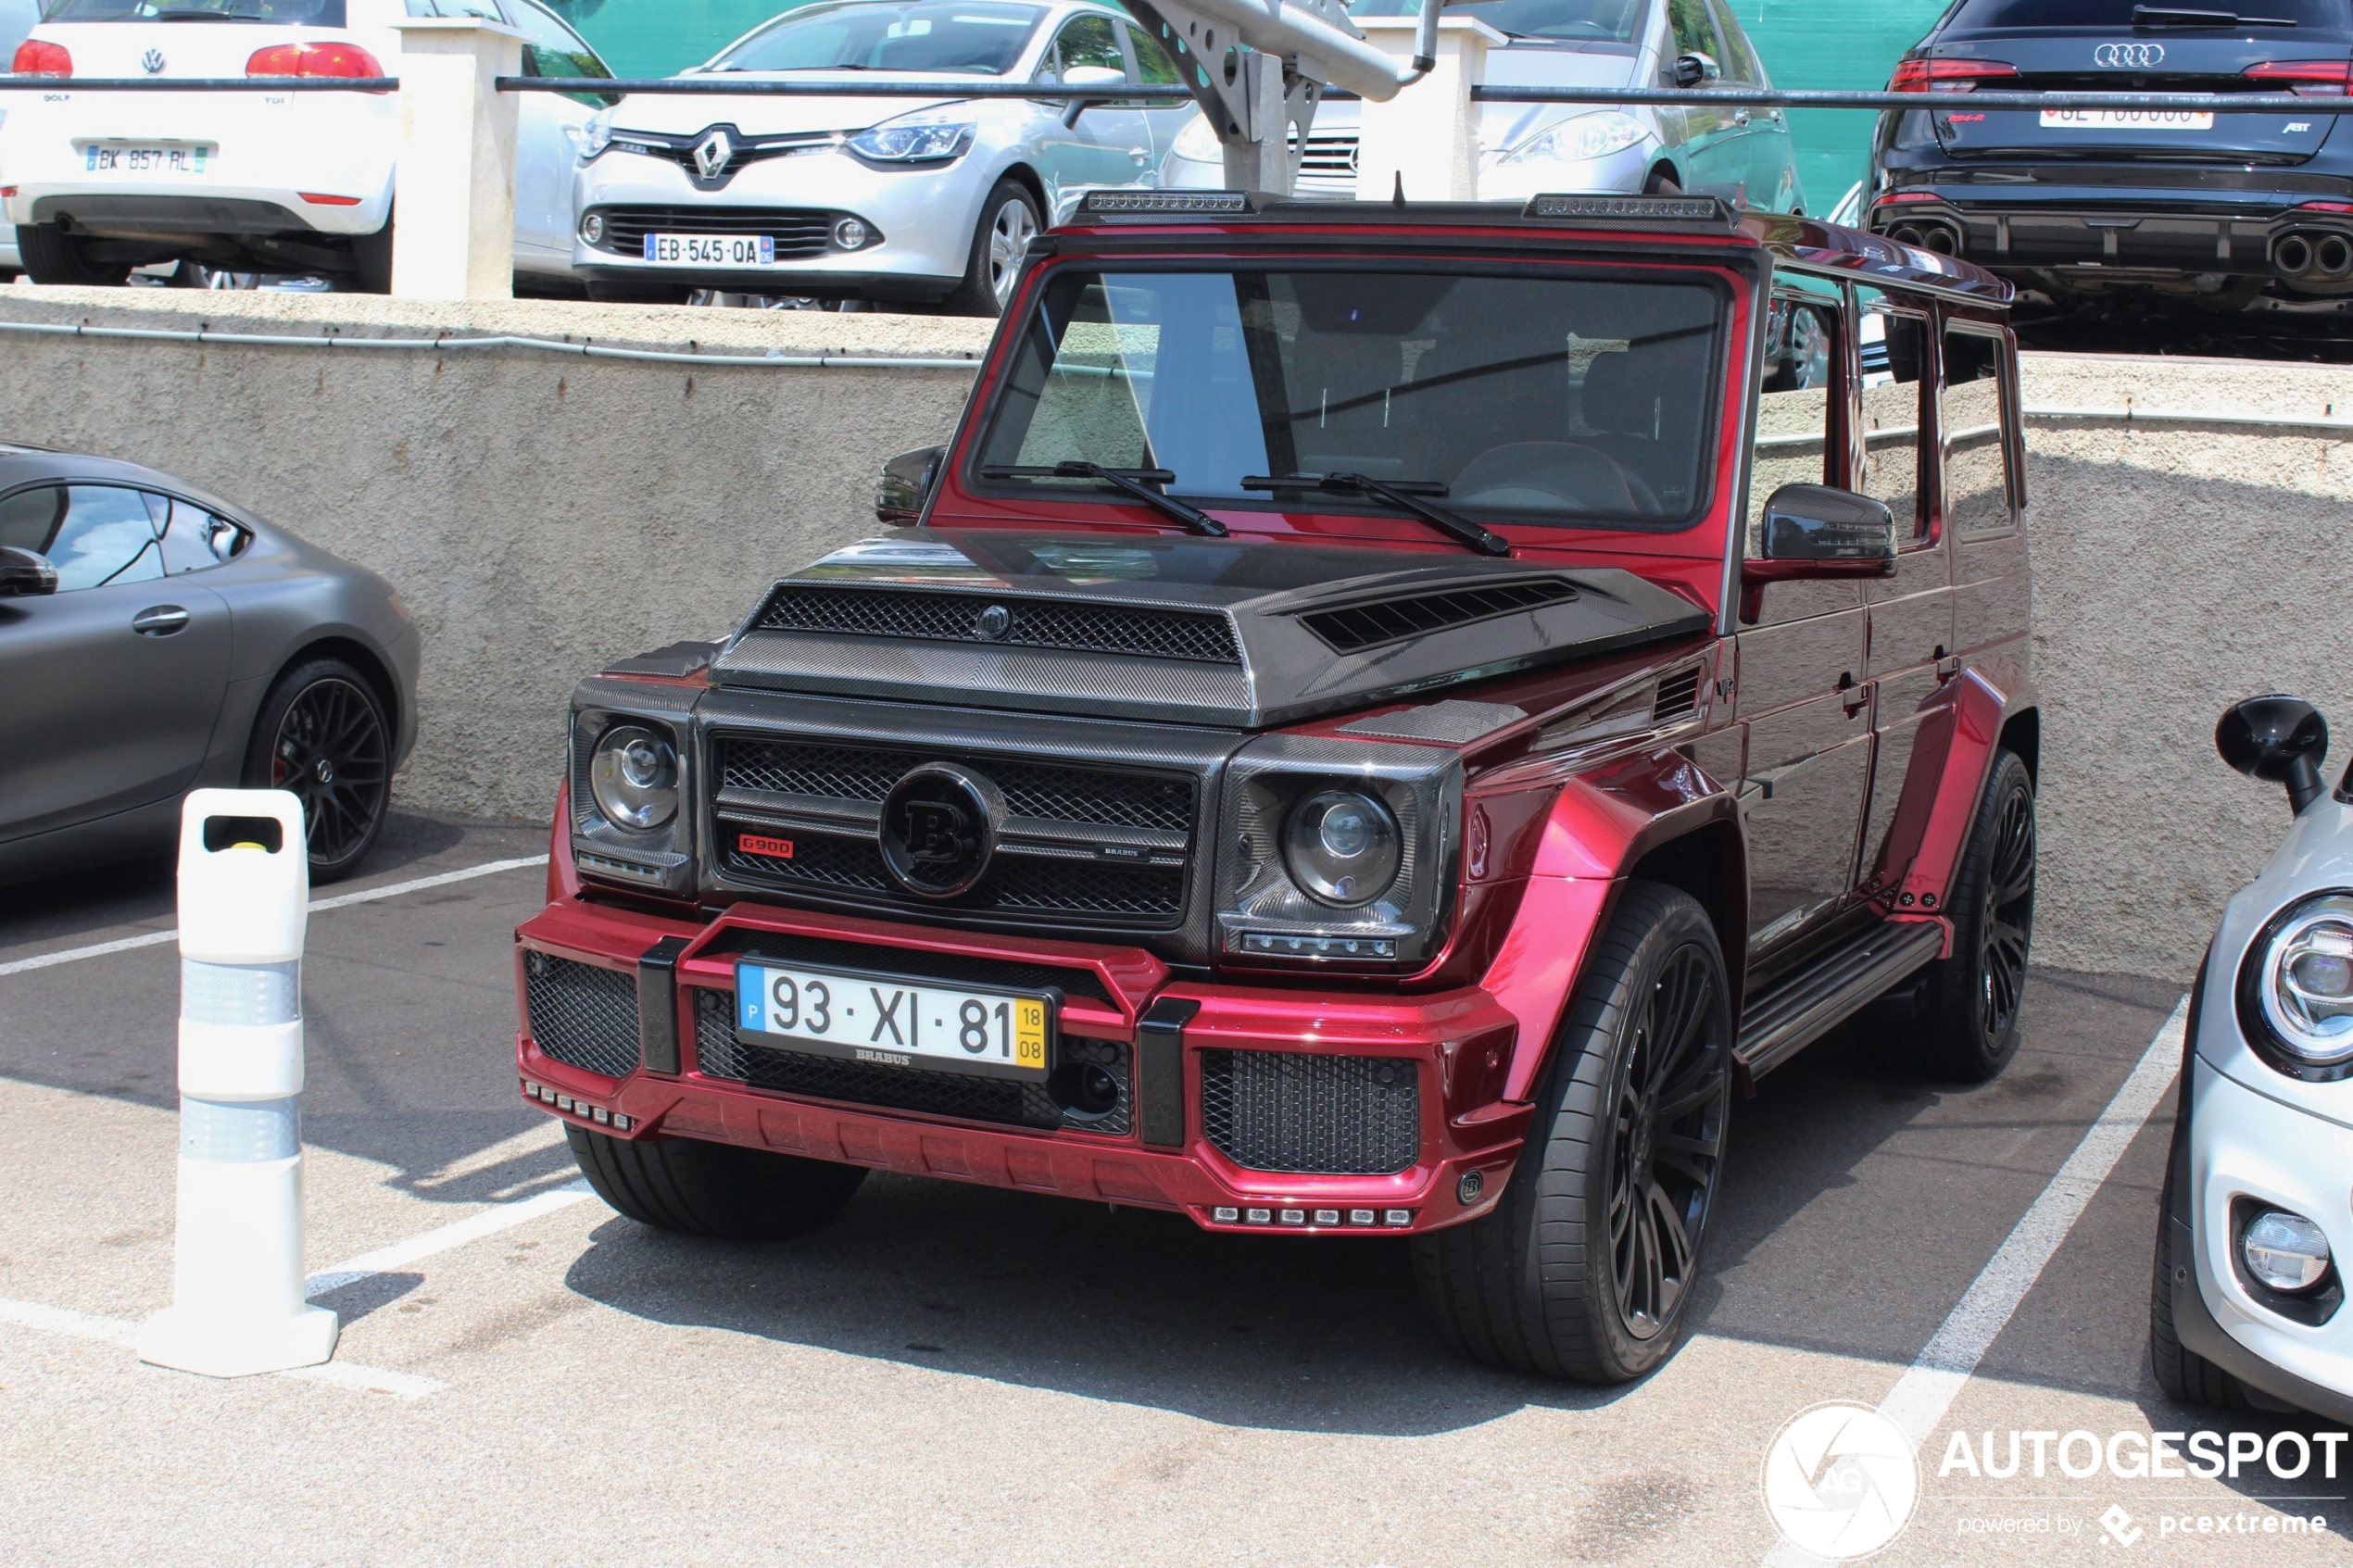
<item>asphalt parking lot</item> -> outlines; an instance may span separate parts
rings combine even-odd
[[[2039,972],[2030,993],[2024,1051],[2002,1080],[1966,1092],[1909,1079],[1858,1029],[1813,1048],[1735,1111],[1732,1169],[1686,1348],[1646,1383],[1604,1393],[1504,1377],[1453,1360],[1420,1324],[1402,1243],[1202,1236],[1176,1216],[876,1173],[832,1228],[795,1242],[745,1248],[649,1234],[580,1193],[556,1129],[520,1104],[511,1070],[510,929],[538,904],[542,872],[525,864],[315,912],[306,967],[309,1263],[345,1324],[336,1376],[218,1382],[138,1365],[123,1338],[170,1290],[177,950],[163,941],[35,966],[29,961],[170,929],[169,865],[14,889],[0,910],[0,1559],[20,1562],[1757,1563],[1775,1549],[1757,1472],[1775,1430],[1820,1399],[1885,1399],[2075,1154],[2177,1009],[2178,985]],[[1923,1445],[1919,1513],[1878,1562],[2347,1562],[2346,1481],[1941,1476],[1949,1432],[2272,1430],[2282,1418],[2179,1410],[2156,1394],[2144,1348],[2149,1250],[2171,1099],[2161,1095],[2108,1172]],[[541,853],[542,832],[400,819],[363,876],[324,894],[369,893]],[[2325,1517],[2321,1535],[2201,1534],[2182,1519]]]

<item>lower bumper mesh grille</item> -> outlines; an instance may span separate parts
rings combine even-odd
[[[525,996],[530,1033],[543,1054],[568,1065],[612,1078],[626,1076],[639,1064],[639,1028],[635,975],[534,951],[525,953]]]
[[[1114,1135],[1126,1135],[1133,1120],[1128,1048],[1124,1043],[1065,1035],[1061,1042],[1061,1063],[1087,1063],[1102,1068],[1118,1085],[1116,1103],[1108,1114],[1093,1117],[1070,1115],[1058,1105],[1044,1084],[944,1072],[888,1067],[745,1043],[735,1034],[733,992],[706,990],[698,993],[695,1031],[698,1071],[704,1076],[813,1098],[927,1113],[958,1119],[1045,1129],[1066,1127]]]
[[[1274,1173],[1328,1174],[1390,1174],[1409,1168],[1418,1156],[1420,1140],[1418,1075],[1413,1060],[1242,1050],[1202,1051],[1202,1116],[1205,1135],[1213,1145],[1244,1169]]]

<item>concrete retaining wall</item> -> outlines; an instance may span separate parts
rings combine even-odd
[[[969,382],[956,370],[747,369],[586,360],[525,351],[391,353],[0,336],[0,435],[127,457],[190,478],[396,582],[426,637],[422,737],[398,791],[412,809],[474,816],[544,816],[559,770],[564,698],[576,674],[609,658],[733,626],[761,583],[840,542],[872,533],[871,482],[884,457],[945,437]],[[2302,692],[2353,729],[2353,680],[2340,641],[2353,627],[2353,446],[2294,433],[2036,420],[2032,436],[2039,673],[2048,705],[2044,746],[2045,875],[2037,957],[2073,968],[2185,976],[2228,894],[2268,857],[2287,820],[2282,795],[2231,775],[2212,758],[2210,727],[2225,701],[2262,689]],[[422,305],[367,298],[13,289],[0,293],[0,320],[379,336],[497,332],[703,352],[973,357],[986,345],[990,323],[952,319],[579,306],[555,302]],[[2026,377],[2029,406],[2244,412],[2284,420],[2353,416],[2353,371],[2331,367],[2033,356]]]

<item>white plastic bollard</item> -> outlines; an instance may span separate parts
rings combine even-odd
[[[178,870],[182,995],[178,1046],[182,1134],[178,1168],[174,1302],[145,1323],[137,1346],[142,1361],[217,1376],[240,1376],[317,1364],[331,1359],[340,1327],[335,1312],[308,1304],[305,1291],[302,1168],[298,1110],[305,1064],[299,978],[308,898],[307,843],[300,801],[284,791],[199,789],[184,803]]]

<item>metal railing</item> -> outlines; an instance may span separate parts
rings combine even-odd
[[[214,93],[233,91],[390,93],[399,89],[398,78],[333,78],[311,76],[285,77],[87,79],[52,76],[0,74],[0,91],[86,92],[183,92]]]
[[[2353,98],[2316,98],[2280,93],[2248,94],[1993,91],[1903,93],[1885,91],[1788,90],[1746,87],[1661,88],[1548,87],[1479,84],[1469,89],[1474,101],[1531,104],[1566,103],[1602,106],[1634,106],[1896,110],[1974,110],[2105,109],[2169,111],[2290,112],[2332,116],[2353,112]]]
[[[651,79],[608,79],[501,76],[494,82],[499,92],[688,96],[900,97],[1006,99],[1091,103],[1123,102],[1136,100],[1192,101],[1193,94],[1186,87],[1115,84],[1079,87],[995,81],[935,82],[895,81],[871,82],[804,82],[770,80],[731,81],[717,76]]]

